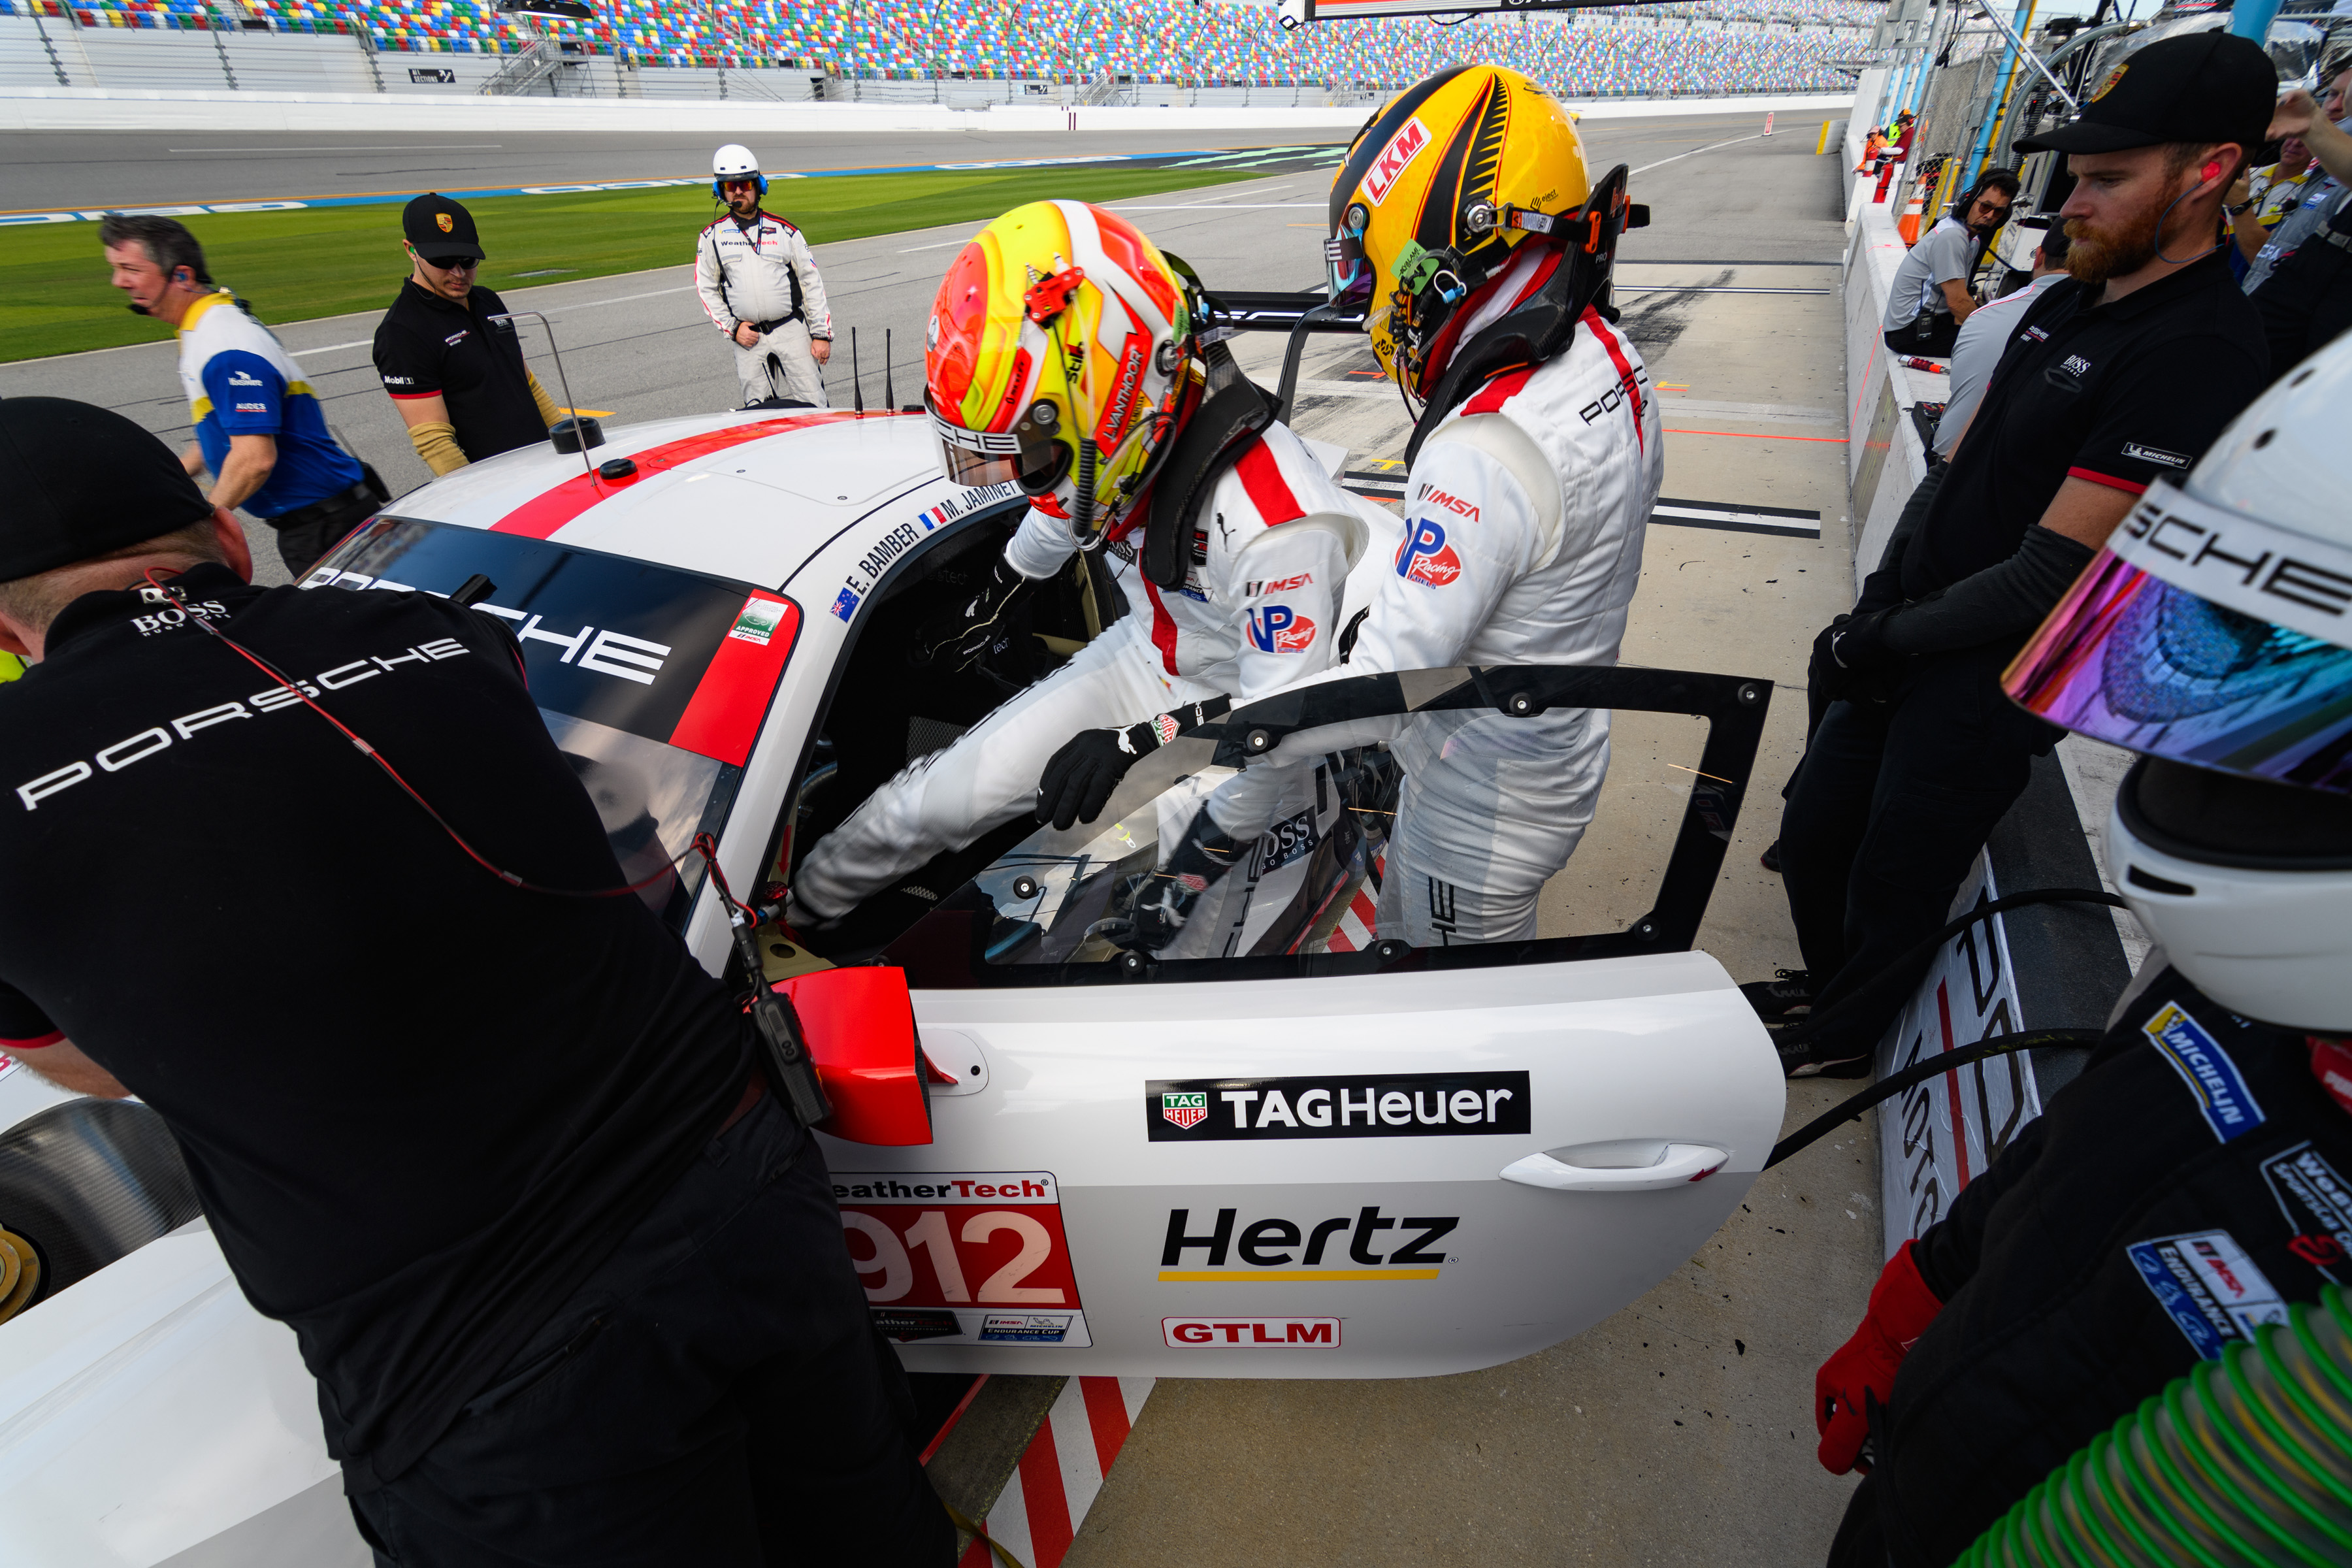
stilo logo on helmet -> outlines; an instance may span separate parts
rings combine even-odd
[[[1473,66],[1442,71],[1393,98],[1359,133],[1333,183],[1326,253],[1331,298],[1364,300],[1370,346],[1384,369],[1415,395],[1425,395],[1454,335],[1447,330],[1474,292],[1498,274],[1522,244],[1585,237],[1554,232],[1555,223],[1587,202],[1592,184],[1575,124],[1554,98],[1525,76],[1495,67]]]
[[[927,328],[926,404],[949,475],[961,484],[1017,483],[1040,510],[1068,521],[1076,542],[1087,548],[1124,532],[1174,430],[1180,407],[1199,384],[1185,289],[1171,268],[1145,237],[1116,216],[1085,203],[1030,203],[992,222],[959,254],[942,282]]]

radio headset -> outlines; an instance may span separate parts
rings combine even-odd
[[[833,1115],[792,1000],[769,985],[753,932],[758,914],[733,898],[718,861],[714,837],[698,832],[689,847],[646,877],[622,887],[576,890],[541,885],[502,868],[474,847],[373,745],[303,691],[299,682],[230,637],[191,606],[183,588],[161,579],[152,567],[145,574],[149,595],[179,607],[189,622],[257,668],[325,721],[379,768],[467,858],[509,886],[544,896],[585,900],[632,896],[671,873],[689,855],[700,854],[730,918],[733,943],[750,990],[742,1007],[751,1016],[761,1043],[761,1066],[769,1083],[803,1127],[812,1127]],[[475,573],[448,595],[449,602],[468,608],[487,598],[497,587],[486,575]]]

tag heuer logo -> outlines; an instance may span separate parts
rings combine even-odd
[[[1165,1092],[1160,1096],[1162,1118],[1181,1129],[1188,1130],[1204,1121],[1208,1114],[1206,1091],[1192,1091],[1188,1092]]]

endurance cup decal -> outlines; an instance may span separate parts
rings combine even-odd
[[[1530,1130],[1529,1079],[1525,1071],[1476,1072],[1148,1081],[1144,1105],[1148,1140],[1156,1142],[1333,1138],[1527,1134]]]
[[[1089,1346],[1091,1342],[1077,1293],[1054,1176],[1048,1173],[835,1173],[833,1185],[850,1252],[878,1331],[901,1342]]]

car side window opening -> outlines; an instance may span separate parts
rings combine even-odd
[[[824,962],[897,963],[919,988],[1256,977],[1545,961],[1689,948],[1729,838],[1759,740],[1770,683],[1726,676],[1617,668],[1528,666],[1343,679],[1315,689],[1313,750],[1243,768],[1247,731],[1290,699],[1274,698],[1141,760],[1099,818],[1061,833],[1023,816],[868,897],[831,930],[800,933]],[[1089,601],[1115,611],[1120,597],[1105,575],[1087,593],[1087,556],[1031,601],[1030,625],[972,668],[955,671],[915,661],[925,631],[952,627],[1021,516],[1019,505],[978,517],[899,562],[868,601],[813,741],[783,852],[801,855],[900,768],[941,748],[1102,629]],[[1581,712],[1608,737],[1581,750],[1601,781],[1582,840],[1538,893],[1535,939],[1453,946],[1444,933],[1418,947],[1381,928],[1381,890],[1411,758],[1466,739],[1501,755],[1496,796],[1549,800],[1543,768],[1576,733]],[[1151,900],[1214,793],[1248,785],[1263,827],[1202,890],[1176,938],[1146,951],[1134,939],[1139,900]],[[1520,777],[1507,763],[1517,736],[1538,771]],[[1507,823],[1494,834],[1500,856],[1512,852]],[[1475,824],[1456,825],[1455,840],[1477,839]]]

